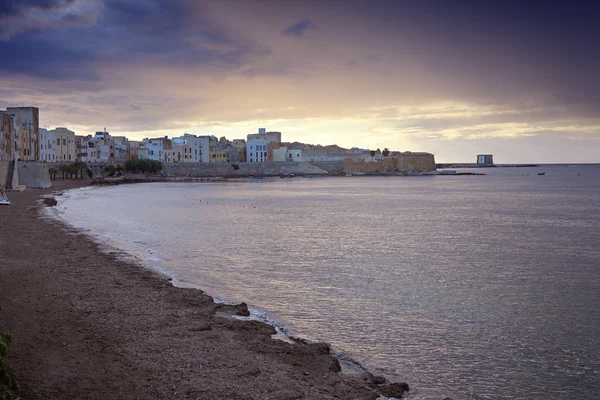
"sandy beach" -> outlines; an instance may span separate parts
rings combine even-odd
[[[273,327],[254,321],[239,321],[227,316],[246,313],[246,307],[216,305],[211,297],[198,290],[176,288],[165,278],[112,254],[104,252],[86,236],[40,216],[39,196],[76,186],[82,183],[58,182],[53,189],[9,193],[12,205],[0,208],[0,303],[4,309],[0,316],[0,331],[13,333],[14,339],[9,351],[8,362],[14,366],[20,382],[24,399],[356,399],[376,399],[379,395],[396,396],[402,393],[402,385],[390,383],[367,373],[350,376],[341,374],[338,360],[331,356],[327,344],[288,343],[271,338]]]

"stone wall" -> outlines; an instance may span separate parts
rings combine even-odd
[[[268,162],[264,163],[175,163],[163,164],[162,174],[169,176],[211,177],[262,176],[276,176],[283,173],[303,175],[301,174],[327,174],[327,171],[306,163],[288,162]],[[238,169],[234,169],[234,165],[238,165]]]
[[[331,175],[337,175],[344,174],[344,160],[338,161],[311,161],[310,164],[315,166],[326,171]]]
[[[395,157],[385,157],[369,159],[366,160],[361,157],[349,157],[344,160],[343,164],[345,173],[373,173],[394,172],[398,172],[398,159]]]
[[[400,172],[414,172],[435,171],[436,167],[434,155],[429,153],[401,153],[399,156],[399,168]]]
[[[384,173],[415,173],[436,170],[434,155],[429,153],[408,153],[408,152],[386,157],[377,156],[365,158],[359,156],[346,158],[343,163],[343,169],[345,173],[363,173],[367,174]]]
[[[10,175],[10,169],[11,171],[10,165],[11,161],[0,161],[0,185],[5,188],[10,185],[12,178]]]
[[[52,186],[48,169],[48,164],[35,162],[18,162],[18,174],[19,184],[24,185],[28,188],[48,188]]]

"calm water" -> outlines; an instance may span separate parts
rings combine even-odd
[[[334,350],[355,359],[376,373],[411,383],[411,398],[438,399],[444,394],[456,399],[600,399],[600,167],[547,166],[540,168],[511,168],[483,169],[487,176],[303,178],[221,183],[156,183],[76,190],[65,196],[57,208],[61,217],[78,227],[87,229],[107,243],[133,253],[188,285],[195,285],[226,301],[245,302],[289,329],[292,335],[331,342]]]

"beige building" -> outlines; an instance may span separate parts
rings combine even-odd
[[[16,135],[16,118],[10,115],[6,112],[0,111],[0,160],[9,161],[13,160],[18,150],[18,143]]]
[[[39,109],[35,107],[7,107],[7,113],[14,116],[15,116],[17,125],[17,139],[19,143],[18,155],[21,160],[30,161],[40,160],[39,149]]]

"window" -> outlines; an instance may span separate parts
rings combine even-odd
[[[67,145],[66,144],[66,139],[63,139],[63,146]]]

